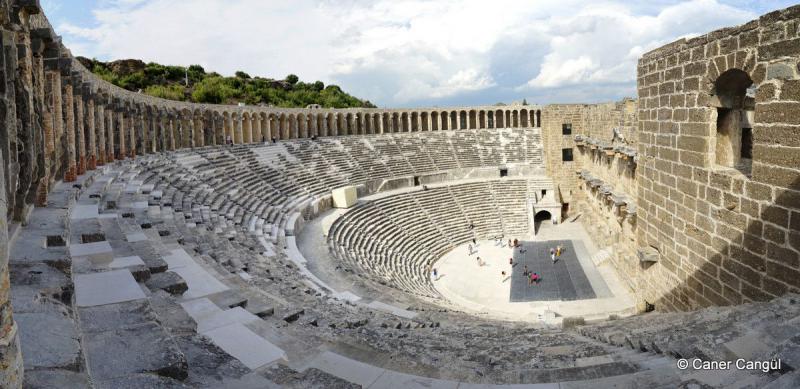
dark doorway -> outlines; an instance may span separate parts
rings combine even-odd
[[[414,182],[414,186],[419,186],[420,184],[420,180],[419,176],[414,176],[413,178]]]
[[[501,168],[500,171],[500,177],[507,177],[508,175],[508,169],[504,168]]]
[[[541,210],[535,214],[534,219],[534,233],[537,234],[539,233],[540,229],[543,225],[547,225],[551,223],[552,217],[551,213],[545,210]]]

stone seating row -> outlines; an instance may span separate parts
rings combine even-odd
[[[416,295],[435,298],[439,297],[430,281],[430,265],[448,251],[473,239],[490,239],[501,236],[520,237],[529,235],[530,229],[525,202],[528,197],[529,181],[542,182],[547,180],[533,178],[529,180],[523,179],[504,179],[480,182],[458,183],[433,187],[426,190],[417,190],[361,203],[335,221],[328,232],[328,241],[334,256],[341,259],[354,274],[388,285]]]

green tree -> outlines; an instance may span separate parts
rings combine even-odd
[[[289,84],[294,86],[299,80],[298,76],[297,76],[293,74],[288,74],[285,79]]]

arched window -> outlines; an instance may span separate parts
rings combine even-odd
[[[717,110],[715,153],[715,164],[721,167],[734,168],[749,176],[752,163],[752,128],[754,108],[754,92],[751,88],[753,81],[746,72],[738,69],[730,69],[719,76],[714,83],[713,94],[715,98],[713,102]]]

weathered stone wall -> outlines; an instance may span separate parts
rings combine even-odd
[[[636,172],[637,164],[634,149],[636,145],[637,103],[632,99],[625,99],[620,102],[590,105],[584,109],[586,126],[578,130],[575,136],[576,142],[575,158],[581,168],[581,174],[575,178],[578,182],[578,189],[573,208],[573,215],[580,215],[581,222],[597,246],[609,255],[598,257],[612,263],[632,291],[641,290],[638,284],[639,264],[636,254]],[[613,135],[616,128],[618,136]]]
[[[642,270],[644,297],[659,309],[687,309],[769,299],[800,288],[800,106],[800,5],[780,11],[772,12],[741,26],[719,30],[688,40],[680,40],[644,55],[638,63],[639,123],[639,166],[637,170],[639,216],[637,238],[640,248],[652,247],[660,252],[658,262]],[[734,117],[743,124],[734,128],[744,134],[746,125],[752,126],[752,165],[720,166],[718,151],[724,144],[726,127],[718,127],[718,118],[736,109],[755,112]],[[723,119],[719,126],[728,126]]]
[[[581,169],[580,161],[575,158],[578,151],[575,147],[574,135],[580,131],[586,131],[586,113],[587,105],[577,104],[546,105],[542,111],[542,138],[547,175],[553,178],[557,193],[556,200],[569,205],[577,190],[576,172]],[[573,161],[562,161],[562,149],[573,149]],[[571,134],[564,135],[562,129],[563,124],[572,124]]]

